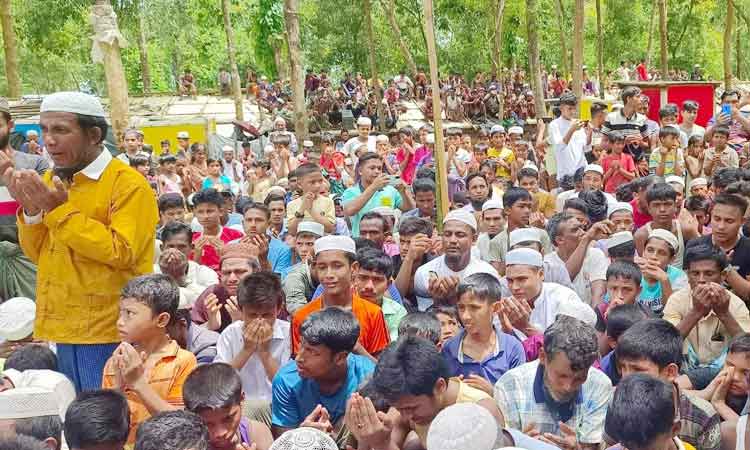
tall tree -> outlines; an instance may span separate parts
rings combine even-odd
[[[660,44],[660,67],[662,79],[668,79],[668,52],[667,17],[667,0],[658,0],[659,18]]]
[[[236,60],[236,52],[234,32],[231,21],[231,0],[222,0],[222,10],[224,26],[227,43],[227,50],[231,75],[231,85],[235,108],[236,120],[243,121],[244,117],[243,98],[241,90],[240,78]]]
[[[293,97],[293,103],[295,132],[298,142],[301,142],[308,136],[307,117],[304,93],[304,79],[300,41],[299,14],[299,0],[284,0],[284,12],[287,42],[290,62],[291,82]]]
[[[503,22],[506,0],[497,0],[496,4],[494,20],[493,46],[492,63],[493,72],[499,77],[501,77],[502,65],[502,44]]]
[[[652,3],[651,12],[649,22],[648,38],[647,49],[645,57],[646,67],[649,67],[651,59],[651,55],[653,47],[653,40],[655,21],[656,15],[656,11],[658,7],[657,0],[653,0]]]
[[[371,0],[362,0],[363,7],[363,11],[368,39],[368,55],[372,84],[372,88],[375,95],[378,120],[377,125],[378,129],[384,129],[385,118],[383,112],[383,108],[381,100],[381,86],[377,68],[375,53],[375,37],[373,29],[372,19]]]
[[[532,88],[534,93],[536,113],[538,117],[546,116],[543,91],[542,85],[539,42],[537,31],[537,23],[538,5],[537,0],[526,0],[526,18],[528,45],[529,66]]]
[[[558,22],[561,50],[560,68],[564,77],[567,77],[568,73],[568,56],[567,41],[569,37],[566,32],[565,17],[562,0],[554,0],[553,2]]]
[[[138,31],[138,44],[141,68],[141,75],[143,87],[143,92],[148,95],[151,91],[151,79],[149,62],[148,57],[148,49],[145,18],[146,10],[145,0],[138,0],[137,11],[137,17],[138,21],[137,25]]]
[[[605,85],[603,66],[603,43],[604,39],[602,31],[602,23],[601,19],[602,15],[601,10],[601,0],[596,0],[596,14],[597,36],[597,76],[599,83],[599,93],[601,98],[604,99]]]
[[[17,49],[17,40],[14,25],[14,21],[11,9],[11,0],[0,0],[0,23],[2,27],[5,61],[5,70],[8,87],[7,96],[11,98],[21,98],[21,82],[19,72]]]
[[[120,45],[124,40],[121,35],[118,27],[116,15],[109,0],[95,0],[91,15],[91,21],[94,32],[94,48],[92,52],[95,61],[103,64],[107,87],[108,96],[110,101],[110,116],[116,142],[122,142],[124,132],[129,124],[128,88],[121,56]]]
[[[399,47],[411,76],[414,76],[417,72],[416,64],[407,43],[404,39],[399,25],[397,21],[397,16],[395,10],[395,0],[384,0],[383,4],[387,19],[393,34],[398,43]]]
[[[573,36],[573,47],[572,88],[573,92],[579,99],[582,97],[583,59],[583,46],[584,24],[584,14],[585,0],[575,0]]]
[[[723,60],[724,78],[725,90],[731,89],[732,83],[731,49],[732,36],[734,25],[734,2],[730,0],[727,3],[726,17],[724,30],[723,49]]]

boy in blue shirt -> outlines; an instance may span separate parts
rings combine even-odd
[[[300,326],[301,344],[295,359],[279,369],[272,382],[272,431],[275,439],[286,431],[302,426],[314,427],[325,432],[340,433],[346,406],[347,400],[374,370],[375,364],[368,358],[351,353],[359,338],[360,330],[359,323],[352,313],[336,307],[330,307],[311,314]]]
[[[501,289],[500,283],[494,276],[484,273],[475,273],[460,283],[457,289],[457,307],[459,316],[464,326],[457,334],[443,345],[442,352],[445,359],[451,376],[463,375],[465,382],[492,395],[495,382],[507,371],[526,362],[525,352],[521,343],[514,337],[505,333],[493,323],[493,319],[500,309]]]

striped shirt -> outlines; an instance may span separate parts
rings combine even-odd
[[[602,133],[608,134],[613,131],[617,131],[627,138],[629,136],[639,135],[645,139],[649,136],[646,116],[636,112],[629,117],[626,117],[622,110],[612,112],[608,114],[602,128]]]

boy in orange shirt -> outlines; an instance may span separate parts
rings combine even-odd
[[[329,235],[316,240],[314,245],[315,255],[312,264],[320,282],[324,287],[323,294],[298,310],[293,318],[291,330],[292,354],[296,354],[300,346],[300,326],[311,313],[333,306],[351,311],[358,321],[361,329],[359,339],[353,350],[353,353],[374,358],[389,344],[389,336],[381,308],[375,304],[361,298],[351,287],[352,273],[357,271],[358,265],[355,260],[356,248],[354,241],[350,237]]]
[[[104,367],[102,388],[120,390],[126,396],[130,410],[130,429],[127,444],[134,443],[136,430],[141,423],[158,412],[180,409],[183,405],[182,387],[187,377],[197,365],[195,356],[178,345],[167,333],[167,326],[174,320],[179,301],[179,288],[170,277],[160,274],[151,274],[134,278],[127,283],[121,292],[120,311],[117,326],[122,341]]]

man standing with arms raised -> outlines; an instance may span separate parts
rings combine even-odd
[[[113,158],[102,144],[108,128],[101,102],[94,97],[79,92],[62,92],[46,96],[40,108],[40,122],[43,138],[56,169],[42,177],[32,170],[16,169],[10,164],[0,162],[0,168],[9,191],[21,206],[17,214],[20,244],[25,254],[38,265],[35,338],[56,342],[59,369],[72,380],[79,391],[100,388],[104,365],[119,341],[116,323],[119,313],[120,290],[130,278],[152,271],[157,209],[153,194],[146,180],[123,162]]]

